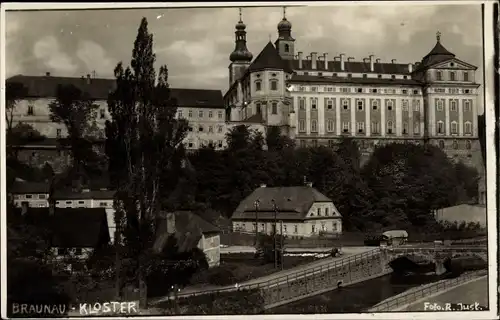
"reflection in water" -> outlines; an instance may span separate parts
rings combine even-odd
[[[422,275],[406,277],[391,274],[356,284],[305,299],[269,310],[265,313],[274,314],[311,313],[343,313],[362,312],[382,301],[391,297],[399,294],[411,288],[443,279],[443,276],[432,275],[428,276]]]

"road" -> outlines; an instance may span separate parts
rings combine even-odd
[[[232,246],[228,247],[220,247],[220,254],[245,253],[255,253],[255,247],[251,246]],[[316,252],[320,253],[329,251],[334,247],[319,247],[317,248],[286,248],[286,251],[291,253],[310,252]],[[375,249],[376,247],[367,247],[361,246],[363,247],[343,247],[342,250],[345,254],[360,253]]]
[[[205,291],[218,290],[224,291],[234,289],[235,291],[238,287],[256,285],[265,282],[296,274],[313,268],[319,268],[330,264],[335,261],[347,260],[348,257],[377,249],[374,247],[348,247],[343,250],[343,255],[339,257],[330,257],[318,260],[291,268],[286,270],[276,272],[263,277],[252,279],[235,285],[225,286],[214,286],[214,285],[199,287],[187,287],[181,290],[178,295],[179,297],[187,295],[188,296]],[[168,300],[170,298],[168,297],[153,299],[152,304],[154,304]],[[321,248],[323,252],[326,248]]]

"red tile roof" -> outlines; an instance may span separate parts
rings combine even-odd
[[[17,75],[7,79],[7,83],[22,83],[27,89],[27,98],[55,98],[58,85],[72,85],[89,94],[93,99],[100,100],[107,100],[109,94],[115,87],[115,79],[84,78],[45,76],[31,76]],[[176,98],[178,106],[183,107],[214,108],[223,108],[223,97],[221,90],[192,89],[178,88],[171,88],[171,93],[172,97]]]

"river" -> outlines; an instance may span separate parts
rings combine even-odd
[[[266,311],[266,314],[285,314],[330,313],[356,313],[365,311],[369,308],[386,299],[399,294],[411,288],[437,281],[444,278],[444,276],[427,276],[423,275],[408,277],[397,276],[393,274],[389,274],[381,277],[348,286],[322,294],[307,298],[299,301],[275,308]]]

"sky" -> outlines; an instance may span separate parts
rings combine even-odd
[[[99,78],[112,78],[114,69],[119,60],[129,65],[134,41],[142,17],[146,17],[149,23],[149,30],[154,34],[154,47],[157,57],[157,68],[165,63],[169,70],[169,82],[172,87],[228,90],[229,55],[234,49],[234,26],[238,20],[238,8],[167,8],[96,10],[22,11],[6,11],[6,77],[18,74],[31,75],[43,75],[48,72],[55,76],[81,77],[94,71]],[[328,53],[330,59],[343,53],[360,61],[372,54],[384,61],[396,60],[403,63],[419,61],[435,46],[437,30],[441,33],[441,43],[458,58],[478,67],[476,76],[477,82],[482,83],[482,25],[480,5],[420,5],[401,3],[392,5],[290,7],[286,9],[286,16],[292,24],[292,35],[296,40],[296,51],[302,51],[306,55],[311,52]],[[247,26],[247,46],[255,58],[271,38],[274,43],[277,36],[277,26],[283,15],[282,7],[243,8],[243,20]]]

